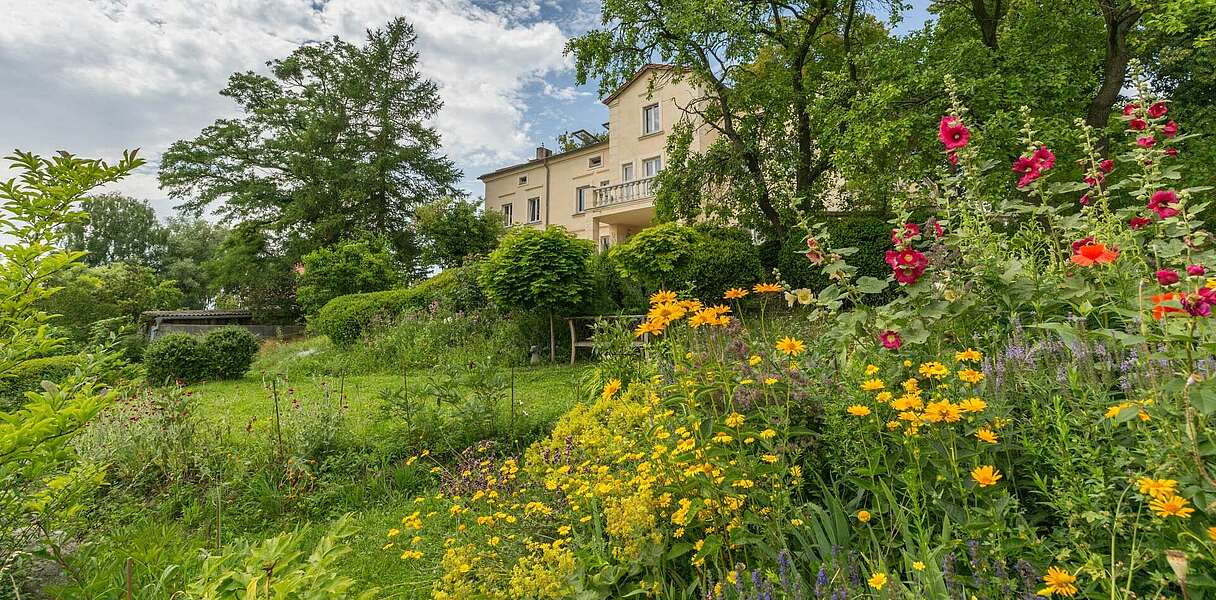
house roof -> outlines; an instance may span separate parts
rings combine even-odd
[[[601,101],[606,105],[611,103],[622,93],[636,82],[646,73],[653,70],[658,70],[671,71],[676,69],[673,65],[654,63],[648,63],[636,71],[630,79],[620,86],[608,96]]]
[[[172,310],[170,311],[146,311],[141,314],[141,320],[147,321],[159,318],[192,319],[235,318],[252,318],[252,312],[247,310]]]
[[[601,141],[564,152],[551,154],[547,157],[533,159],[526,162],[508,166],[496,170],[479,176],[478,179],[483,180],[494,177],[519,168],[535,166],[555,159],[563,159],[578,153],[597,148],[604,145],[608,144],[608,140]]]

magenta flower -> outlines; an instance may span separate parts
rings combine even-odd
[[[891,238],[892,244],[898,246],[907,242],[921,234],[920,226],[915,223],[907,223],[903,226],[902,230],[898,228],[892,229]]]
[[[1113,171],[1114,165],[1114,161],[1111,159],[1103,159],[1099,164],[1099,169],[1104,173],[1108,174]]]
[[[1154,136],[1150,135],[1138,138],[1136,142],[1140,147],[1145,148],[1151,148],[1156,144],[1156,140]]]
[[[1163,134],[1168,138],[1172,138],[1176,136],[1179,130],[1178,126],[1176,122],[1171,120],[1165,124],[1162,129]]]
[[[1133,230],[1137,230],[1142,228],[1146,226],[1151,223],[1151,219],[1143,216],[1136,216],[1129,219],[1128,223],[1129,227]]]
[[[1178,202],[1178,196],[1174,190],[1160,190],[1153,193],[1147,206],[1149,209],[1154,211],[1162,219],[1171,217],[1177,215],[1178,211],[1170,206]]]
[[[1082,195],[1079,199],[1079,203],[1084,206],[1088,206],[1091,202],[1091,199],[1088,193]]]
[[[1139,107],[1139,105],[1135,103],[1129,103],[1123,107],[1123,116],[1131,116]]]
[[[1155,272],[1155,276],[1159,284],[1163,286],[1171,285],[1178,282],[1180,278],[1178,271],[1167,269],[1162,269]]]
[[[1153,118],[1161,118],[1167,114],[1168,110],[1164,102],[1156,102],[1149,107],[1147,111],[1149,116]]]
[[[885,330],[879,334],[879,340],[884,348],[890,350],[898,350],[902,345],[902,339],[897,331],[889,330]]]
[[[939,124],[939,139],[948,151],[953,151],[967,146],[969,139],[969,131],[959,117],[949,116],[943,116]]]
[[[886,252],[885,261],[892,268],[894,277],[898,283],[909,285],[914,284],[921,277],[928,265],[928,260],[923,253],[910,248],[906,248],[900,251],[890,250]]]
[[[1191,264],[1186,267],[1187,275],[1194,276],[1201,276],[1205,274],[1206,270],[1204,266],[1199,264]]]
[[[1179,154],[1177,148],[1173,147],[1168,147],[1165,151],[1166,155],[1171,157],[1175,157]]]
[[[1147,123],[1144,119],[1138,118],[1134,118],[1129,121],[1129,129],[1135,131],[1142,131],[1147,129]]]

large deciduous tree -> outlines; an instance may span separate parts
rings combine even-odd
[[[268,62],[270,75],[248,72],[233,74],[221,94],[234,100],[244,114],[238,118],[218,120],[194,139],[175,142],[164,155],[159,174],[161,185],[175,198],[184,199],[183,209],[199,212],[213,206],[227,220],[252,225],[265,234],[293,261],[314,249],[371,231],[388,238],[402,260],[410,262],[419,254],[412,225],[414,208],[429,200],[452,193],[460,172],[440,152],[440,135],[425,123],[442,107],[435,84],[419,74],[414,28],[399,17],[380,29],[369,30],[362,47],[337,39],[301,46],[285,58]]]
[[[165,250],[167,233],[158,221],[154,210],[147,201],[139,200],[118,194],[101,194],[83,200],[80,207],[88,216],[87,220],[66,225],[64,233],[64,245],[69,249],[87,252],[81,261],[90,266],[97,266],[117,262],[127,262],[153,266],[160,260]]]

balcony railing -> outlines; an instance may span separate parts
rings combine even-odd
[[[652,177],[599,188],[593,190],[592,208],[596,209],[653,198],[653,177]]]

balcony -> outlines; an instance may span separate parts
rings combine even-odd
[[[651,177],[615,185],[593,189],[592,205],[591,209],[595,210],[646,200],[652,199],[654,195],[653,190],[654,177]]]

